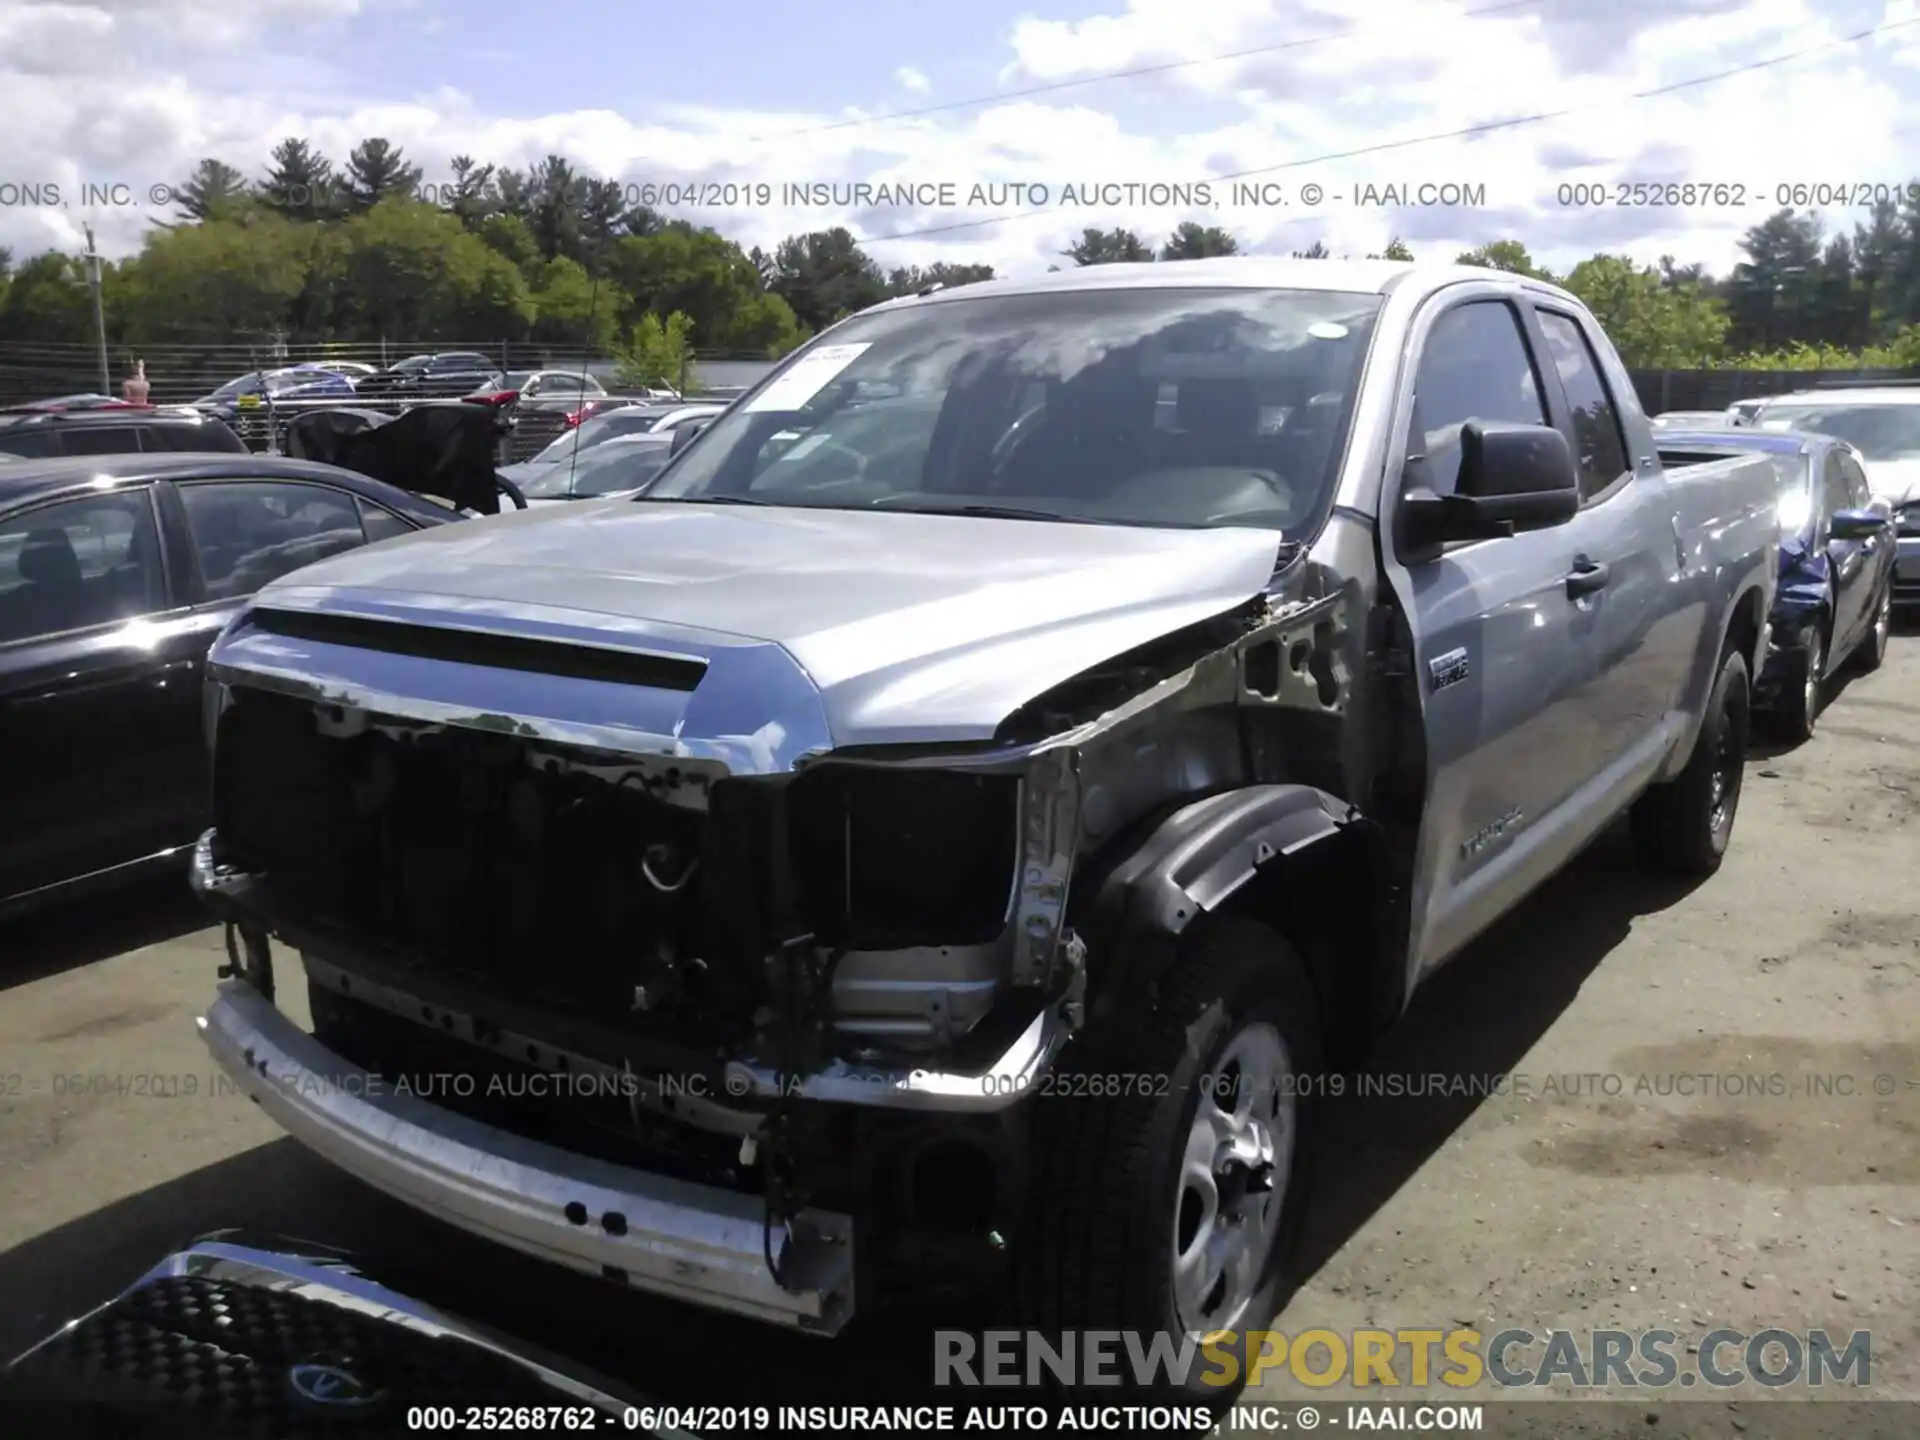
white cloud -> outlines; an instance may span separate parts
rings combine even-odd
[[[1421,254],[1446,254],[1493,238],[1517,237],[1548,262],[1566,264],[1602,248],[1730,266],[1740,234],[1773,210],[1782,184],[1912,180],[1919,117],[1904,99],[1908,65],[1920,56],[1920,28],[1638,102],[1630,95],[1912,16],[1912,0],[1616,0],[1611,6],[1523,5],[1474,17],[1432,0],[1320,0],[1279,17],[1271,0],[1115,0],[1112,13],[1075,21],[1023,19],[1008,31],[1006,84],[1019,88],[1257,48],[1265,52],[914,118],[891,118],[877,95],[835,114],[789,113],[717,105],[569,111],[564,91],[516,96],[517,114],[453,87],[345,95],[302,55],[309,25],[369,24],[362,0],[277,0],[234,8],[199,0],[19,5],[0,0],[0,124],[14,165],[60,181],[176,182],[205,154],[259,172],[274,138],[300,133],[338,159],[363,135],[385,134],[439,180],[456,153],[521,167],[557,150],[587,170],[640,186],[711,180],[736,185],[673,208],[750,244],[839,223],[857,231],[884,265],[982,261],[1012,272],[1043,270],[1083,227],[1123,224],[1156,241],[1187,218],[1228,225],[1248,248],[1286,252],[1322,239],[1335,252],[1367,253],[1399,233]],[[88,215],[16,204],[0,209],[0,240],[18,253],[71,241],[87,217],[116,253],[137,247],[151,217],[137,206]],[[1063,185],[1178,184],[1250,170],[1292,203],[1230,206],[1231,186],[1215,185],[1211,205],[1060,205]],[[1576,204],[1566,185],[1633,181],[1716,183],[1745,188],[1743,206]],[[890,181],[952,187],[948,209],[794,203],[785,186],[806,182]],[[1483,204],[1382,209],[1355,203],[1359,187],[1478,186]],[[1304,165],[1301,161],[1532,114],[1574,110],[1561,119]],[[1046,187],[1047,214],[979,224],[1033,206],[969,204],[974,185]],[[158,41],[217,10],[185,54]],[[958,224],[968,228],[887,243],[884,235]],[[925,77],[904,66],[890,79],[911,92]],[[1314,206],[1299,197],[1309,181],[1325,191]]]
[[[923,72],[911,66],[901,66],[894,71],[894,79],[899,86],[908,91],[917,94],[923,94],[930,90],[931,82]]]

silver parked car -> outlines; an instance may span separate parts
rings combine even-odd
[[[830,327],[709,424],[641,495],[463,526],[325,562],[264,591],[213,652],[217,822],[196,856],[196,888],[236,929],[239,964],[200,1022],[215,1059],[288,1132],[366,1180],[460,1227],[614,1282],[824,1334],[887,1302],[987,1289],[1029,1327],[1189,1334],[1265,1324],[1303,1211],[1324,1073],[1404,1009],[1413,990],[1625,812],[1649,865],[1701,875],[1717,869],[1732,833],[1780,540],[1777,475],[1759,455],[1666,469],[1619,357],[1581,302],[1556,286],[1477,268],[1237,258],[1092,268],[894,300]],[[414,1070],[470,1075],[473,1100],[396,1092],[380,1078]],[[308,985],[310,1034],[276,1004],[286,983]]]

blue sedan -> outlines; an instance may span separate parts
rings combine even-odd
[[[1740,454],[1767,454],[1780,476],[1781,562],[1768,656],[1755,691],[1782,738],[1804,741],[1814,732],[1824,685],[1850,663],[1861,671],[1877,670],[1885,656],[1891,627],[1895,546],[1892,516],[1883,502],[1874,501],[1859,453],[1850,445],[1829,435],[1788,431],[1733,428],[1661,433],[1661,456],[1705,460]]]

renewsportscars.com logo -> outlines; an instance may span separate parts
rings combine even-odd
[[[1790,1386],[1871,1385],[1871,1334],[1856,1330],[1838,1346],[1825,1330],[1713,1330],[1691,1343],[1676,1330],[1537,1331],[1511,1327],[1487,1337],[1478,1329],[1397,1329],[1216,1332],[1204,1335],[1089,1330],[1048,1336],[1034,1331],[935,1332],[934,1383],[936,1387],[1029,1387],[1052,1383],[1075,1387],[1181,1385],[1252,1388],[1282,1375],[1305,1387],[1391,1388],[1437,1384],[1461,1390],[1489,1384],[1500,1389],[1563,1387],[1614,1391],[1703,1386],[1721,1391],[1749,1384],[1775,1389]]]

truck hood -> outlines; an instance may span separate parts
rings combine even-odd
[[[819,699],[811,727],[832,745],[985,740],[1018,706],[1100,661],[1247,602],[1266,590],[1280,552],[1278,531],[1246,528],[1162,529],[905,513],[616,500],[575,502],[440,528],[310,565],[261,591],[257,606],[520,634],[651,653],[665,649],[705,659],[710,673],[698,690],[727,693],[736,735],[789,717],[739,715],[759,703],[742,651],[776,647]],[[524,715],[533,701],[525,684],[500,713]],[[386,694],[413,677],[388,671]],[[558,705],[556,685],[542,685],[548,706]],[[695,718],[691,702],[673,731]]]

